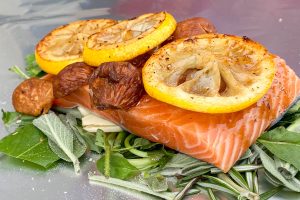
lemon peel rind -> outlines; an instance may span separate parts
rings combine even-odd
[[[54,74],[55,75],[57,74],[64,68],[68,65],[77,62],[83,62],[83,61],[82,57],[76,59],[61,61],[51,61],[41,58],[35,51],[35,55],[36,61],[41,69],[46,72],[50,74]]]
[[[55,56],[48,52],[47,53],[49,47],[47,43],[51,43],[51,42],[55,41],[55,37],[59,37],[64,31],[69,32],[65,34],[72,34],[72,31],[76,30],[76,26],[78,28],[84,26],[93,26],[101,29],[112,25],[116,24],[116,21],[111,19],[90,19],[88,20],[83,20],[75,21],[65,25],[60,26],[54,29],[41,39],[36,46],[35,51],[35,55],[37,64],[46,72],[52,74],[57,74],[66,66],[75,62],[83,62],[82,53],[74,55],[68,55],[68,54],[60,56]],[[81,34],[81,32],[76,32],[77,34]],[[55,50],[51,49],[50,52]]]
[[[147,35],[139,39],[135,38],[131,40],[126,42],[125,44],[119,43],[117,48],[106,48],[97,50],[89,48],[86,43],[84,46],[83,55],[83,60],[88,64],[92,66],[98,66],[102,63],[106,62],[119,61],[126,61],[134,58],[140,55],[145,53],[154,48],[166,40],[175,31],[176,27],[176,21],[173,16],[166,12],[165,13],[165,19],[154,31]]]
[[[152,97],[158,100],[184,109],[198,112],[218,114],[216,113],[230,113],[239,111],[244,109],[254,104],[265,95],[270,88],[275,75],[276,70],[275,63],[275,56],[271,54],[261,45],[251,40],[243,41],[250,45],[254,48],[258,48],[258,50],[267,53],[263,59],[261,64],[264,69],[268,70],[268,73],[263,74],[266,76],[261,77],[259,83],[264,86],[253,92],[249,90],[248,95],[242,96],[218,97],[205,97],[194,94],[187,93],[184,91],[175,87],[168,86],[161,81],[154,82],[152,75],[158,71],[151,70],[151,66],[157,59],[161,59],[160,55],[165,52],[169,45],[177,45],[188,39],[187,38],[178,40],[166,45],[160,49],[153,55],[150,57],[144,66],[142,73],[143,73],[143,79],[144,87],[147,93]],[[196,36],[192,39],[210,38],[223,37],[232,37],[240,41],[245,39],[235,36],[219,34],[205,34],[203,35]],[[254,84],[255,87],[258,86]]]

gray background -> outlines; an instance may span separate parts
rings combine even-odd
[[[35,44],[47,33],[56,26],[78,19],[97,18],[110,18],[121,19],[130,18],[148,12],[165,10],[173,14],[177,20],[195,16],[203,16],[212,20],[220,33],[225,33],[241,35],[245,35],[263,44],[273,53],[280,55],[300,75],[300,28],[299,24],[300,18],[300,1],[296,0],[191,0],[143,0],[97,0],[78,1],[64,0],[0,0],[0,109],[12,110],[11,101],[11,94],[14,88],[21,80],[7,70],[12,65],[24,66],[24,55],[33,52]],[[148,196],[130,196],[130,193],[120,190],[118,192],[89,184],[87,180],[87,173],[94,170],[96,157],[92,154],[92,159],[88,156],[81,160],[83,171],[81,176],[75,176],[71,165],[60,163],[47,172],[42,169],[15,159],[0,155],[0,200],[55,199],[68,199],[72,200],[89,199],[146,199]],[[282,193],[273,199],[300,199],[299,195],[291,193]],[[7,134],[7,130],[0,123],[0,139]]]

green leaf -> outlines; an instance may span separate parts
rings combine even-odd
[[[87,147],[83,143],[79,141],[77,137],[74,137],[73,144],[73,154],[78,158],[80,158],[85,152]],[[51,140],[49,140],[49,145],[52,151],[57,154],[60,158],[68,162],[72,162],[72,161],[68,156],[56,143]]]
[[[167,181],[165,177],[159,174],[151,174],[153,175],[146,174],[144,177],[147,184],[153,191],[157,192],[161,192],[166,191],[168,190],[168,186]]]
[[[133,146],[136,147],[140,147],[151,144],[151,142],[150,141],[143,138],[138,138],[134,139],[134,141]]]
[[[72,114],[68,113],[65,115],[59,115],[62,120],[63,118],[65,125],[74,133],[73,142],[74,148],[74,153],[78,158],[82,156],[85,153],[87,149],[87,145],[85,141],[82,137],[77,128],[77,121],[75,117]],[[72,160],[67,160],[70,161]],[[65,117],[62,117],[63,116]]]
[[[210,172],[210,168],[206,169],[204,169],[189,175],[182,178],[181,180],[184,181],[192,179],[208,173]]]
[[[299,119],[300,115],[300,100],[298,100],[284,115],[281,120],[277,122],[277,124],[275,120],[275,127],[281,126],[285,126],[286,127],[290,125],[292,123],[297,119]]]
[[[299,154],[300,150],[300,133],[292,132],[287,130],[283,127],[278,127],[262,135],[258,141],[262,144],[272,153],[279,158],[293,165],[298,169],[300,170],[300,158]]]
[[[185,186],[176,196],[174,199],[175,200],[180,200],[184,198],[185,194],[189,193],[188,192],[194,185],[198,180],[198,178],[193,178],[195,179],[190,180]]]
[[[22,114],[17,112],[5,112],[2,108],[2,119],[5,126],[16,125],[21,125],[32,124],[33,119],[35,119],[35,117],[27,115]]]
[[[248,190],[250,190],[249,186],[248,186],[247,182],[241,174],[233,168],[228,172],[228,173],[231,178],[237,183],[238,183],[238,185]]]
[[[247,184],[249,187],[250,191],[252,191],[253,193],[254,189],[254,184],[253,177],[254,173],[251,172],[247,172],[245,173]]]
[[[291,164],[284,161],[280,159],[275,156],[274,157],[275,166],[277,169],[277,171],[279,171],[285,179],[289,180],[290,179],[294,178],[299,171],[300,170],[298,170],[292,165]]]
[[[95,144],[100,147],[103,148],[105,147],[104,142],[105,133],[101,130],[99,128],[96,133],[96,140]]]
[[[267,200],[282,190],[284,188],[281,186],[277,187],[276,187],[262,194],[260,194],[260,200]]]
[[[85,130],[81,127],[80,126],[76,126],[77,131],[78,131],[85,141],[88,146],[89,149],[100,154],[103,149],[104,148],[97,145],[96,144],[96,135],[95,133],[91,133]]]
[[[210,199],[211,200],[217,200],[217,198],[213,192],[211,188],[208,188],[207,193],[208,191],[208,195]]]
[[[149,157],[149,156],[147,152],[138,150],[134,148],[135,147],[130,144],[131,140],[135,137],[135,135],[131,134],[127,136],[124,142],[125,147],[133,154],[140,157]]]
[[[259,195],[255,193],[250,191],[250,190],[244,188],[239,185],[236,184],[230,177],[225,174],[218,174],[218,178],[222,180],[227,184],[238,191],[239,195],[238,194],[238,199],[259,199]],[[210,177],[210,181],[215,182],[215,180],[211,178]]]
[[[135,167],[128,162],[126,158],[122,157],[124,156],[118,153],[112,153],[110,156],[109,162],[110,170],[109,176],[111,177],[120,179],[125,180],[133,177],[137,175],[140,171]],[[102,156],[97,162],[97,169],[103,174],[105,174],[105,156]]]
[[[271,184],[276,187],[283,185],[282,182],[281,182],[276,178],[269,172],[266,170],[264,170],[265,177],[265,181],[266,180]]]
[[[223,180],[221,180],[220,178],[220,180],[212,182],[206,182],[200,181],[195,184],[200,185],[198,186],[206,188],[208,189],[209,188],[220,191],[230,194],[237,197],[239,195],[239,191],[238,191],[233,188],[228,184],[225,182],[218,182]]]
[[[289,131],[300,133],[300,118],[297,119],[288,126],[287,129]]]
[[[16,158],[25,160],[47,168],[55,162],[60,159],[56,154],[52,152],[48,145],[48,141],[46,137],[42,133],[41,131],[34,126],[29,124],[19,128],[13,133],[5,137],[0,140],[0,151],[9,156]]]
[[[79,119],[81,119],[83,117],[81,113],[80,112],[77,107],[75,108],[63,108],[61,107],[55,106],[50,109],[54,111],[56,111],[54,112],[59,113],[71,115],[76,118]]]
[[[114,142],[113,147],[113,148],[118,149],[120,149],[123,145],[125,139],[127,135],[127,133],[123,131],[119,132]]]
[[[93,182],[94,183],[102,183],[109,184],[125,188],[129,189],[132,193],[135,191],[141,192],[155,196],[167,200],[174,200],[175,197],[177,193],[171,192],[155,192],[153,191],[148,187],[142,184],[128,181],[124,181],[119,179],[113,178],[107,178],[103,176],[101,176],[89,175],[89,180]]]
[[[149,141],[149,140],[142,138],[137,138],[134,140],[133,147],[138,147],[143,150],[147,150],[152,148],[156,146],[157,145],[159,145],[159,143],[154,143]]]
[[[198,163],[202,162],[200,161],[199,160],[186,155],[184,154],[179,153],[175,154],[171,160],[165,165],[165,168],[183,168],[190,165],[197,163]]]
[[[260,148],[256,145],[253,145],[254,148],[260,155],[261,160],[264,167],[267,171],[281,182],[286,187],[294,191],[299,192],[300,192],[300,182],[299,180],[295,178],[287,180],[283,177],[281,173],[277,170],[275,165],[275,161],[270,157]]]
[[[8,126],[7,125],[13,124],[11,123],[16,123],[18,119],[19,120],[21,118],[21,114],[17,112],[6,112],[2,109],[1,108],[2,114],[2,120],[4,124],[4,125]]]
[[[79,144],[73,141],[76,140],[75,136],[71,129],[70,129],[66,127],[55,113],[51,112],[49,114],[45,114],[34,120],[33,119],[33,124],[38,128],[48,137],[50,146],[52,149],[59,157],[68,161],[69,158],[73,163],[74,169],[76,174],[80,173],[80,169],[78,157],[79,157],[78,152],[82,152],[84,147],[80,145],[76,145]],[[67,156],[68,159],[66,159]]]
[[[25,67],[27,74],[31,77],[40,77],[44,75],[45,74],[42,70],[38,65],[36,62],[35,56],[34,54],[30,54],[26,56],[25,59],[26,65],[26,69]]]

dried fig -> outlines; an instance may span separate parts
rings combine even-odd
[[[15,109],[18,112],[30,115],[36,116],[47,113],[50,109],[52,105],[53,99],[54,101],[53,91],[53,87],[51,82],[46,80],[34,78],[32,78],[24,81],[19,85],[17,87],[14,91],[12,97],[12,102]]]
[[[172,36],[173,41],[174,40],[178,39],[192,36],[201,34],[210,33],[216,33],[216,29],[215,27],[211,21],[205,18],[200,17],[197,17],[193,18],[187,19],[178,23],[177,24],[176,30],[174,32]]]
[[[108,62],[100,65],[93,73],[90,78],[89,83],[90,92],[91,98],[93,105],[99,109],[106,109],[110,108],[119,109],[128,109],[136,105],[140,99],[143,93],[143,88],[141,70],[128,62]]]
[[[71,93],[73,92],[82,86],[88,84],[88,80],[94,69],[94,68],[82,62],[77,62],[67,66],[57,74],[58,75],[53,78],[53,86],[54,94],[55,98],[60,98],[66,96]]]

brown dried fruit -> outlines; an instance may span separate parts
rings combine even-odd
[[[128,109],[136,105],[140,99],[143,93],[143,88],[141,70],[128,62],[108,62],[100,65],[93,73],[90,78],[89,83],[91,99],[93,103],[93,105],[99,109],[117,108],[118,109]]]
[[[210,33],[216,33],[216,29],[212,22],[209,20],[205,18],[200,17],[197,17],[193,18],[187,19],[178,23],[175,31],[173,34],[172,39],[174,40],[178,39],[192,36],[201,34]]]
[[[67,66],[57,74],[58,75],[53,78],[53,86],[54,94],[55,98],[60,98],[68,95],[76,90],[82,86],[88,84],[88,80],[94,69],[95,68],[88,65],[83,62],[77,62]]]
[[[32,78],[24,81],[19,85],[17,87],[14,91],[12,97],[12,102],[15,109],[18,112],[30,115],[36,116],[47,113],[50,109],[52,105],[53,99],[54,101],[53,91],[53,87],[51,82],[46,80],[34,78]]]

